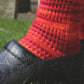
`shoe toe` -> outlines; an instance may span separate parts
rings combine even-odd
[[[2,50],[1,52],[0,50],[0,84],[16,84],[21,83],[25,80],[30,80],[34,75],[37,69],[38,65],[39,62],[43,62],[41,59],[35,56],[31,53],[28,51],[18,43],[15,41],[13,40],[7,44]]]

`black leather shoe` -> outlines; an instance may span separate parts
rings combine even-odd
[[[66,82],[66,84],[82,84],[84,68],[83,58],[84,60],[84,54],[83,54],[84,52],[82,51],[76,54],[68,56],[57,58],[52,59],[47,61],[44,61],[34,55],[28,51],[18,43],[15,41],[13,40],[7,44],[0,53],[0,84],[17,84],[22,83],[25,79],[26,84],[28,83],[29,84],[32,82],[38,82],[39,80],[39,84],[55,84],[56,82],[56,80],[62,80]]]
[[[37,57],[32,54],[23,47],[18,43],[15,41],[13,40],[7,44],[2,50],[1,52],[0,50],[0,84],[19,84],[23,82],[24,80],[27,81],[32,81],[32,79],[36,78],[35,79],[39,78],[37,79],[39,79],[42,71],[43,69],[42,70],[39,68],[43,68],[44,61]]]
[[[84,78],[84,61],[83,63],[84,59],[84,42],[82,39],[81,44],[81,51],[78,53],[71,55],[58,58],[56,58],[49,60],[45,61],[44,65],[45,63],[45,68],[44,72],[41,77],[40,80],[41,78],[40,82],[39,80],[37,81],[36,81],[32,84],[37,84],[38,82],[39,81],[39,84],[83,84]]]
[[[63,57],[57,58],[56,58],[46,61],[47,68],[46,69],[45,68],[46,72],[44,77],[47,77],[44,79],[48,81],[47,82],[46,84],[61,84],[60,83],[61,80],[62,84],[83,84],[83,80],[84,76],[83,78],[84,74],[83,76],[84,70],[84,62],[83,64],[84,56],[84,51],[82,51],[73,55]],[[57,82],[56,81],[58,82],[59,79],[59,83],[55,83]]]
[[[80,40],[81,46],[81,50],[84,50],[84,40]]]
[[[46,84],[60,84],[60,82],[63,84],[83,84],[84,80],[84,40],[82,40],[80,41],[81,45],[81,51],[78,53],[71,55],[58,58],[56,58],[46,61],[47,65],[47,67],[45,75],[47,82]]]

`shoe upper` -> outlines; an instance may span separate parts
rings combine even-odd
[[[25,80],[29,80],[30,82],[30,79],[33,79],[34,75],[38,73],[39,69],[41,66],[43,62],[41,59],[35,56],[29,52],[23,47],[15,41],[13,40],[7,44],[2,50],[1,52],[0,50],[0,84],[17,84],[21,83]],[[36,77],[37,78],[40,74]],[[42,71],[43,70],[39,71],[42,72]]]
[[[2,50],[1,52],[0,50],[0,83],[3,84],[18,84],[24,82],[24,81],[27,82],[37,81],[46,80],[48,81],[53,80],[53,81],[57,79],[66,80],[70,82],[72,83],[70,84],[74,84],[72,82],[76,83],[78,82],[82,82],[80,81],[84,78],[82,77],[83,75],[84,69],[83,65],[84,65],[83,61],[84,57],[84,52],[82,51],[76,54],[66,56],[58,58],[55,58],[50,60],[44,61],[33,54],[31,53],[27,50],[14,40],[13,40],[7,44]]]
[[[84,52],[84,40],[80,40],[81,46],[81,50],[83,50]]]

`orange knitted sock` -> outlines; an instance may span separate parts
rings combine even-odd
[[[46,60],[50,59],[64,56],[69,55],[76,53],[80,51],[80,47],[79,30],[80,21],[81,9],[82,9],[80,3],[81,5],[81,0],[80,1],[78,0],[40,0],[40,4],[38,9],[36,15],[37,16],[33,24],[32,25],[32,26],[25,37],[20,40],[19,43],[35,55],[39,57],[44,60]]]
[[[82,2],[82,12],[80,24],[80,39],[83,40],[84,40],[84,0]]]

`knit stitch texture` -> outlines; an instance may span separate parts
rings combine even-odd
[[[82,2],[82,13],[80,23],[80,33],[79,36],[80,34],[80,39],[84,40],[84,0]]]
[[[31,52],[37,56],[44,60],[46,60],[50,59],[64,56],[69,55],[71,55],[80,51],[80,46],[79,31],[79,27],[81,11],[81,7],[80,3],[81,4],[79,0],[40,0],[40,4],[36,14],[36,18],[33,23],[31,27],[26,36],[19,41],[19,43]]]

